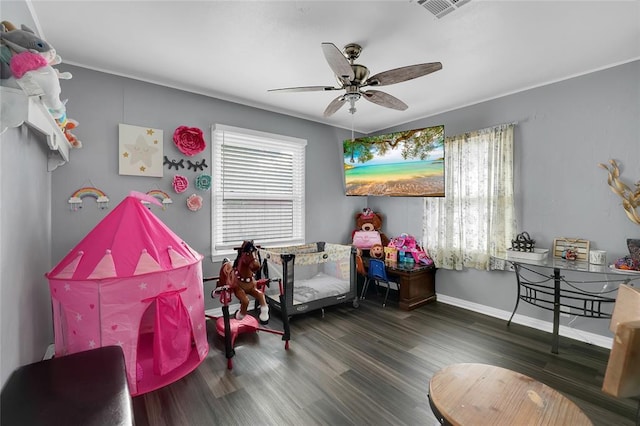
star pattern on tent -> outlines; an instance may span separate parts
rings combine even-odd
[[[64,346],[59,349],[68,351],[96,349],[109,344],[122,347],[126,362],[133,361],[133,371],[129,379],[140,388],[142,380],[155,379],[152,374],[136,375],[136,357],[139,353],[139,336],[147,331],[145,313],[156,298],[163,293],[169,279],[173,290],[186,292],[169,302],[178,302],[177,308],[184,321],[179,327],[185,326],[187,334],[192,327],[194,335],[185,340],[185,348],[178,347],[179,352],[185,349],[201,354],[200,358],[189,356],[186,364],[202,362],[209,351],[207,336],[208,323],[205,319],[203,309],[202,275],[199,254],[163,225],[155,227],[154,240],[150,242],[144,238],[132,238],[139,233],[130,231],[138,227],[142,230],[146,229],[145,219],[154,226],[158,220],[138,201],[129,199],[114,210],[117,221],[101,223],[94,228],[97,238],[89,238],[76,246],[50,273],[50,284],[55,302],[60,308],[54,318],[56,331],[62,331]],[[153,138],[144,135],[146,128],[124,142],[133,144],[138,135],[145,137],[148,145],[153,146]],[[114,243],[118,239],[106,238],[123,231],[123,239],[129,251]],[[105,281],[118,282],[119,290],[111,289],[107,295],[101,284]],[[166,265],[153,257],[155,252],[166,256]],[[163,155],[155,154],[154,166],[159,166]],[[109,300],[116,292],[120,302],[111,304]],[[176,380],[181,373],[171,372],[168,380]],[[135,163],[128,168],[137,170],[143,163]],[[132,268],[119,268],[123,263]],[[141,193],[137,193],[134,198],[149,198],[136,195]],[[150,252],[143,255],[143,249]],[[120,314],[124,308],[127,314]]]
[[[143,162],[147,167],[152,167],[152,157],[159,149],[153,146],[148,144],[144,137],[140,135],[136,139],[135,144],[125,144],[125,146],[130,153],[131,153],[130,164],[134,164],[139,162]]]

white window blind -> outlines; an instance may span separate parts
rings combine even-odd
[[[234,253],[233,248],[239,246],[243,240],[253,240],[260,245],[292,245],[305,243],[304,215],[305,201],[305,154],[306,140],[216,124],[212,129],[212,162],[213,166],[212,201],[212,255],[216,257]]]

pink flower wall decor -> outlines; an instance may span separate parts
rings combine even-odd
[[[173,179],[173,188],[176,193],[181,193],[185,191],[189,186],[189,183],[187,178],[181,175],[175,175]]]
[[[184,155],[193,156],[201,152],[206,148],[206,144],[204,140],[203,133],[199,128],[183,126],[178,126],[174,132],[173,139],[175,145]]]
[[[197,211],[201,209],[203,201],[202,197],[196,194],[191,194],[187,199],[187,207],[192,211]]]

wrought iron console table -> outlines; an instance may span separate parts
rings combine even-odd
[[[605,265],[596,265],[581,261],[574,261],[557,258],[552,258],[539,261],[521,259],[508,258],[500,259],[512,264],[516,275],[518,286],[516,304],[507,325],[509,326],[521,300],[543,309],[553,311],[552,353],[558,354],[560,314],[566,312],[576,316],[595,318],[610,318],[615,298],[606,295],[617,291],[618,287],[607,289],[609,283],[625,284],[640,278],[640,273],[630,272],[615,269]],[[592,280],[584,281],[568,280],[563,273],[568,271],[596,274],[608,274],[615,275],[615,279],[608,276]],[[586,283],[602,283],[603,287],[601,291],[588,291],[576,285]],[[552,275],[544,274],[532,267],[540,267],[554,270]],[[565,287],[561,286],[564,282]]]

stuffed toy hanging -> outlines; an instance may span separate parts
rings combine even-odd
[[[19,30],[11,23],[7,21],[2,21],[0,28],[0,77],[6,81],[4,85],[22,87],[19,83],[28,84],[35,84],[41,88],[44,93],[41,97],[44,104],[55,119],[60,119],[65,113],[66,109],[64,102],[60,100],[60,78],[72,78],[69,73],[60,73],[50,65],[60,64],[61,60],[52,46],[35,35],[34,31],[23,24]]]

